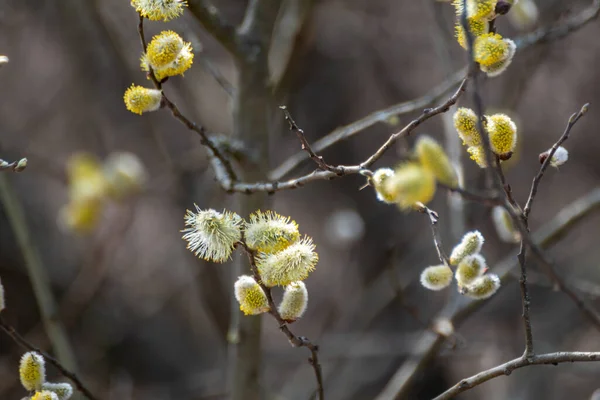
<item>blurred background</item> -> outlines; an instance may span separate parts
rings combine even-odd
[[[7,295],[3,318],[39,347],[52,352],[24,261],[35,257],[47,275],[82,378],[102,399],[228,399],[228,331],[233,280],[230,266],[203,262],[187,251],[180,235],[186,208],[235,208],[234,197],[220,190],[197,137],[164,111],[138,116],[127,111],[121,98],[131,82],[149,86],[139,67],[140,48],[136,13],[127,0],[0,0],[0,52],[11,59],[0,71],[0,158],[11,161],[27,157],[30,164],[22,174],[3,172],[3,191],[11,190],[18,203],[0,207],[0,276]],[[311,298],[305,317],[293,325],[293,331],[320,344],[327,399],[375,399],[398,369],[421,356],[419,344],[428,333],[424,324],[456,297],[455,288],[433,293],[420,286],[417,278],[424,267],[438,263],[427,217],[380,203],[360,175],[310,183],[300,189],[275,193],[270,208],[297,221],[301,231],[315,238],[320,264],[306,281]],[[465,65],[465,54],[454,39],[454,10],[450,4],[428,0],[320,0],[312,3],[297,35],[278,101],[288,107],[311,141],[382,108],[424,96]],[[542,182],[529,225],[534,233],[568,204],[598,187],[600,175],[599,150],[600,102],[600,25],[596,19],[567,38],[518,52],[512,66],[498,78],[484,79],[483,93],[487,111],[505,111],[518,122],[520,138],[518,150],[506,169],[516,199],[523,203],[539,166],[538,155],[558,140],[570,115],[591,102],[589,113],[578,123],[566,145],[571,160],[559,169],[551,169]],[[524,345],[519,288],[515,278],[468,319],[436,351],[400,398],[430,399],[461,379],[521,355]],[[167,28],[176,30],[198,50],[192,70],[165,83],[165,91],[190,118],[213,132],[229,135],[233,129],[230,94],[214,79],[213,69],[236,88],[236,68],[230,56],[187,10],[184,16],[169,23],[147,22],[147,38]],[[138,195],[106,205],[96,226],[88,234],[65,228],[59,217],[69,198],[66,165],[71,156],[85,151],[104,161],[111,153],[124,151],[138,155],[148,173],[145,188]],[[600,364],[586,363],[522,369],[460,395],[459,399],[588,399],[599,386]],[[599,333],[564,294],[555,290],[531,262],[532,323],[538,352],[600,350]],[[264,399],[309,399],[316,385],[306,349],[292,349],[270,316],[263,317],[262,380]],[[600,309],[599,215],[590,214],[548,251],[559,271],[592,304]],[[487,239],[483,252],[492,268],[516,247],[499,241],[486,207],[472,203],[457,204],[440,189],[430,207],[439,212],[444,247],[448,253],[466,230],[479,229]],[[375,167],[392,166],[405,157],[417,136],[427,134],[448,145],[452,157],[462,159],[466,187],[482,188],[482,172],[469,158],[448,125],[449,115],[432,118],[387,153]],[[386,138],[421,113],[422,109],[379,123],[321,153],[330,164],[356,164],[374,152]],[[592,1],[537,0],[538,17],[498,19],[497,26],[502,35],[513,38],[576,14]],[[4,333],[0,337],[0,399],[17,399],[26,395],[18,380],[18,361],[23,351]],[[276,123],[269,139],[271,169],[300,151],[300,144],[275,111]],[[241,22],[247,1],[215,0],[214,4],[232,24]],[[315,164],[305,161],[289,177],[310,172]],[[15,230],[26,229],[30,241],[24,250]],[[16,228],[10,213],[22,213],[25,219]],[[470,95],[463,95],[458,105],[470,106]],[[54,368],[49,367],[49,377],[62,380]]]

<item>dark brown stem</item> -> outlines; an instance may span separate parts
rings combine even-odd
[[[422,213],[427,214],[429,218],[432,232],[433,240],[435,246],[440,260],[444,265],[449,266],[450,264],[448,257],[443,248],[441,240],[437,226],[439,219],[438,213],[430,209],[421,203],[417,203],[417,210]]]
[[[279,325],[279,329],[286,336],[293,347],[307,347],[311,353],[311,357],[308,360],[314,370],[317,383],[318,400],[324,400],[324,395],[322,371],[318,358],[318,346],[305,337],[301,336],[297,336],[291,332],[286,321],[280,315],[276,305],[272,297],[271,288],[267,287],[262,281],[256,264],[255,255],[255,251],[251,250],[244,242],[239,242],[240,246],[244,249],[249,259],[251,270],[256,281],[264,291],[266,295],[270,309],[268,313],[273,316]]]
[[[16,343],[30,351],[33,351],[43,356],[45,360],[54,366],[60,371],[62,375],[71,380],[75,386],[84,396],[90,400],[97,400],[98,398],[92,394],[80,380],[75,373],[73,373],[68,370],[56,359],[27,341],[23,336],[22,336],[0,316],[0,328],[16,342]]]

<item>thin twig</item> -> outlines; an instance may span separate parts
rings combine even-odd
[[[17,343],[28,350],[36,352],[42,355],[46,360],[57,368],[61,373],[61,374],[69,379],[74,383],[76,388],[86,397],[91,400],[97,400],[98,398],[93,395],[80,380],[77,375],[66,368],[56,359],[38,348],[29,342],[22,336],[0,316],[0,328]]]
[[[556,365],[560,363],[589,362],[600,361],[600,352],[557,352],[533,356],[529,359],[525,358],[518,358],[492,368],[462,380],[452,387],[440,395],[434,398],[434,400],[445,400],[450,399],[463,392],[479,385],[489,380],[503,375],[508,376],[515,370],[524,367],[534,365]]]
[[[579,112],[572,115],[569,120],[564,132],[557,142],[552,146],[537,175],[534,177],[529,196],[523,211],[523,216],[525,220],[527,220],[535,197],[537,193],[540,182],[543,177],[546,170],[551,163],[553,157],[556,151],[568,138],[573,127],[588,110],[589,104],[584,104]]]
[[[331,166],[324,161],[323,157],[318,155],[314,152],[304,134],[304,131],[295,122],[286,106],[280,106],[279,108],[283,111],[286,121],[288,122],[290,131],[294,131],[298,137],[301,143],[302,149],[308,153],[310,157],[317,165],[319,169],[327,171],[336,172],[341,172],[341,169]]]
[[[449,266],[450,264],[448,257],[443,248],[440,236],[437,228],[437,224],[439,220],[439,216],[438,213],[430,209],[421,203],[417,203],[417,211],[428,215],[430,222],[432,232],[433,240],[435,246],[440,260],[444,265]]]
[[[27,158],[23,158],[21,159],[10,163],[4,160],[0,159],[0,171],[11,170],[14,172],[22,172],[27,166]]]
[[[223,187],[227,187],[237,180],[236,175],[230,162],[221,151],[218,147],[208,135],[204,126],[200,126],[193,122],[181,113],[177,106],[167,97],[162,89],[162,85],[164,81],[158,81],[151,66],[149,65],[148,77],[152,80],[155,88],[162,91],[162,99],[163,105],[169,109],[174,117],[189,129],[197,133],[200,137],[200,143],[207,149],[208,155],[214,170],[217,178]],[[138,32],[144,53],[146,52],[147,46],[144,31],[144,17],[139,15]]]
[[[322,373],[321,366],[318,359],[318,346],[310,341],[309,339],[303,336],[297,336],[291,332],[286,321],[280,315],[271,293],[271,288],[267,287],[262,281],[256,263],[255,256],[255,252],[248,247],[244,242],[239,242],[241,246],[247,254],[250,264],[251,270],[257,283],[261,286],[266,295],[270,309],[268,313],[273,316],[279,325],[280,331],[284,333],[293,347],[305,347],[309,349],[311,353],[309,361],[314,370],[317,383],[318,400],[324,400],[324,394]]]

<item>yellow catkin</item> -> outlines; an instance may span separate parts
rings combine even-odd
[[[452,269],[445,265],[429,266],[421,273],[420,280],[421,284],[427,289],[437,291],[445,288],[451,283],[453,275]]]
[[[272,211],[261,212],[260,210],[250,215],[249,219],[245,229],[245,239],[248,246],[254,250],[265,253],[274,253],[282,250],[294,243],[301,237],[296,222],[287,217],[282,216]]]
[[[502,36],[496,33],[487,33],[476,38],[474,46],[474,58],[481,66],[488,67],[504,60],[508,57],[510,51],[508,43],[503,40]]]
[[[469,18],[468,20],[470,31],[474,38],[480,36],[489,32],[489,24],[487,20],[479,18]],[[455,33],[457,40],[461,47],[466,49],[467,45],[465,32],[460,19],[458,19],[455,26]]]
[[[501,157],[508,156],[514,151],[517,143],[517,128],[515,123],[506,114],[496,114],[491,116],[487,117],[486,129],[488,133],[492,150],[496,154]]]
[[[144,88],[144,87],[133,85],[127,89],[124,95],[124,101],[127,109],[133,113],[140,114],[157,110],[161,107],[162,92],[160,90]]]
[[[39,389],[45,381],[45,362],[42,356],[35,352],[27,352],[22,357],[20,361],[19,371],[20,381],[25,389],[31,391]]]
[[[468,108],[461,107],[457,109],[453,117],[455,129],[465,145],[470,146],[478,146],[482,143],[480,135],[477,128],[478,122],[478,118],[474,111]]]
[[[413,208],[417,202],[426,204],[433,199],[436,189],[435,175],[417,163],[403,163],[395,169],[394,175],[390,179],[386,180],[386,192],[390,194],[394,199],[395,203],[403,210],[407,210]]]
[[[234,285],[234,294],[240,306],[240,310],[246,315],[257,315],[268,311],[269,307],[268,300],[263,290],[257,282],[252,277],[243,275],[245,276],[240,276]]]
[[[458,177],[456,171],[441,145],[431,137],[424,135],[422,135],[418,140],[415,146],[415,151],[421,165],[426,169],[433,173],[438,181],[450,187],[456,187],[458,184]]]

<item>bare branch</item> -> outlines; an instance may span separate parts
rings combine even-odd
[[[533,356],[529,359],[525,358],[518,358],[503,364],[477,374],[473,376],[462,380],[445,392],[433,399],[436,400],[444,400],[453,398],[460,393],[470,389],[492,379],[503,375],[507,376],[517,369],[533,365],[556,365],[560,363],[585,362],[589,362],[600,361],[600,352],[557,352]]]
[[[62,375],[69,379],[74,383],[76,388],[86,397],[90,400],[97,400],[98,398],[92,394],[80,380],[77,375],[66,368],[56,359],[38,348],[29,342],[22,336],[0,316],[0,328],[16,342],[16,343],[30,351],[36,352],[43,356],[45,360],[52,364],[54,366],[60,371]]]
[[[440,261],[445,265],[449,267],[450,263],[448,257],[443,248],[440,236],[437,228],[437,224],[439,220],[439,216],[438,213],[430,209],[421,203],[417,203],[417,211],[428,215],[430,221],[433,239]]]
[[[405,102],[400,103],[387,108],[372,113],[359,120],[345,126],[336,129],[315,142],[312,146],[315,152],[320,152],[342,141],[350,138],[370,127],[378,123],[384,122],[395,116],[406,114],[417,111],[429,106],[438,100],[463,81],[466,74],[466,69],[462,69],[451,76],[424,96]],[[309,158],[305,152],[298,152],[289,158],[276,168],[269,175],[270,179],[275,180],[279,180],[299,166],[301,163]]]
[[[304,132],[295,122],[286,106],[280,106],[279,108],[283,111],[286,120],[289,124],[289,129],[296,133],[301,143],[302,149],[308,153],[310,157],[317,165],[321,170],[341,173],[341,169],[329,165],[324,161],[322,156],[319,156],[314,152],[304,134]]]
[[[258,53],[262,53],[261,57],[266,61],[271,41],[273,31],[281,3],[281,0],[250,0],[248,4],[244,18],[237,32],[239,40],[244,46],[251,45],[248,47],[244,48],[244,54],[248,60],[253,61]]]
[[[271,290],[272,289],[263,284],[256,264],[255,255],[255,251],[251,250],[244,242],[239,242],[246,253],[248,257],[254,278],[266,294],[269,306],[269,314],[273,316],[279,325],[280,332],[284,333],[293,347],[305,347],[309,349],[311,353],[311,357],[309,361],[314,370],[317,383],[318,400],[324,400],[324,394],[322,372],[318,357],[318,346],[305,337],[301,336],[297,336],[291,332],[286,321],[279,314],[278,309],[272,297]]]
[[[584,26],[591,21],[597,18],[600,13],[600,0],[594,0],[591,5],[583,10],[579,13],[571,17],[565,21],[560,21],[553,25],[553,26],[541,28],[536,31],[519,38],[515,41],[517,48],[521,50],[530,46],[561,39]]]
[[[4,160],[0,159],[0,171],[12,170],[14,172],[22,172],[27,166],[27,162],[28,162],[27,158],[23,158],[19,160],[12,162],[8,162]]]
[[[207,0],[187,0],[188,7],[191,12],[210,34],[216,38],[222,46],[226,48],[232,55],[237,56],[239,55],[238,44],[237,46],[235,31],[235,27],[226,21],[219,12],[218,9]]]
[[[543,177],[546,170],[550,164],[555,153],[559,146],[568,139],[572,128],[587,111],[590,104],[585,104],[578,113],[573,114],[570,118],[564,132],[557,142],[552,147],[549,153],[543,163],[537,175],[534,177],[529,196],[522,214],[526,221],[528,217],[541,180]]]

